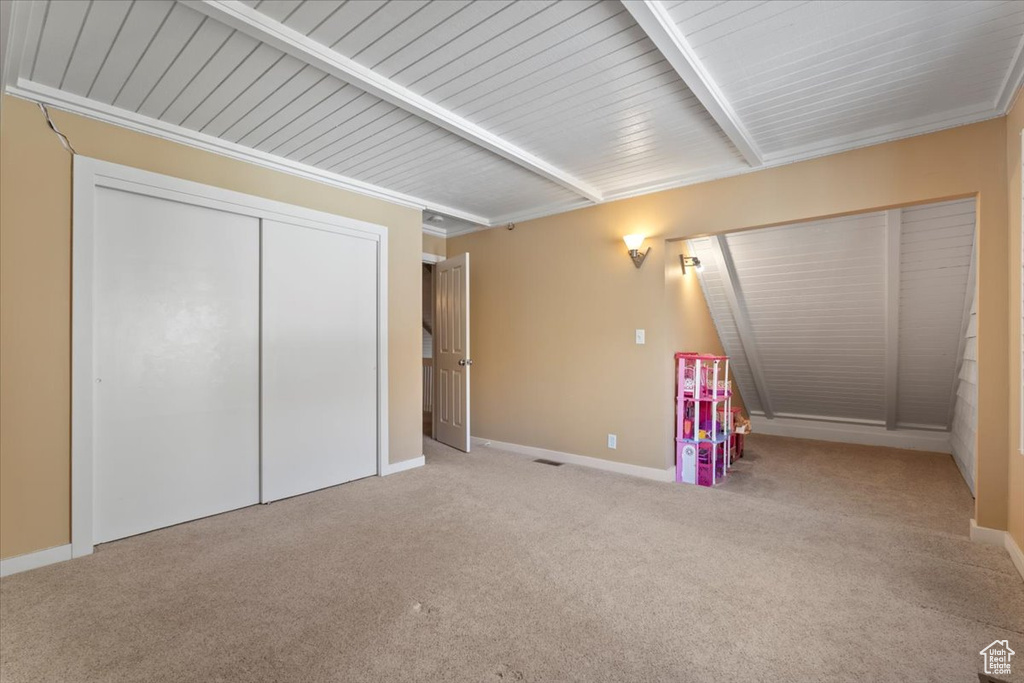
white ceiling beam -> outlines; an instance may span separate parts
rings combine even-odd
[[[885,292],[886,296],[885,307],[886,318],[885,323],[885,398],[886,430],[894,430],[897,426],[899,327],[901,236],[901,226],[902,210],[896,209],[885,212],[885,229],[886,241],[885,264]]]
[[[665,8],[656,0],[624,0],[623,4],[643,30],[742,155],[750,166],[757,167],[763,165],[763,158],[754,141],[725,97]]]
[[[603,202],[603,195],[592,186],[485,129],[465,119],[322,44],[236,0],[179,0],[184,4],[220,22],[253,38],[278,49],[316,68],[438,126],[582,196],[595,203]]]
[[[994,105],[997,115],[1005,115],[1013,104],[1017,93],[1024,82],[1024,36],[1022,36],[1004,77]]]
[[[775,414],[771,402],[767,381],[763,372],[761,359],[743,294],[739,286],[735,265],[725,235],[718,235],[709,240],[728,302],[736,324],[737,330],[763,411],[766,418],[773,419]]]

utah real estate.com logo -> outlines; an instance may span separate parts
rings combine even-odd
[[[990,675],[1011,675],[1011,658],[1016,654],[1009,646],[1008,640],[996,640],[981,650],[980,653],[984,659],[984,673]]]

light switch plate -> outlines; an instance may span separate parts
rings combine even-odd
[[[636,329],[635,334],[635,343],[638,345],[645,345],[645,329]]]
[[[607,444],[609,449],[617,449],[617,435],[613,434],[608,434]]]

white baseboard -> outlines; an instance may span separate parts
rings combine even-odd
[[[425,465],[425,459],[424,455],[419,457],[410,459],[394,463],[387,464],[381,476],[385,476],[420,467]]]
[[[618,462],[594,457],[568,453],[541,448],[516,444],[481,438],[474,437],[472,441],[474,445],[488,446],[533,458],[542,458],[558,462],[583,466],[657,481],[668,482],[674,481],[675,473],[673,467],[661,469]]]
[[[979,526],[974,519],[970,519],[970,539],[975,542],[987,545],[992,545],[1001,547],[1005,546],[1005,531]]]
[[[837,442],[889,447],[945,453],[951,453],[950,437],[949,432],[908,429],[887,430],[884,426],[787,417],[776,417],[772,420],[752,413],[751,420],[753,433]]]
[[[984,544],[1005,548],[1009,555],[1011,560],[1024,580],[1024,554],[1009,532],[1001,530],[978,526],[973,518],[970,522],[970,537],[972,541]]]
[[[65,561],[72,559],[72,544],[67,544],[0,560],[0,577],[5,577],[14,574]]]

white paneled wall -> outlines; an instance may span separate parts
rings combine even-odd
[[[971,273],[970,266],[974,240],[975,200],[969,199],[907,208],[902,211],[900,259],[900,295],[897,423],[905,425],[945,425],[949,422],[950,399],[955,389],[955,377],[964,317],[964,303]]]
[[[740,280],[734,284],[746,305],[773,409],[776,413],[874,420],[884,419],[884,280],[883,275],[884,219],[880,212],[836,219],[736,233],[725,238]],[[727,334],[722,341],[731,356],[738,350]],[[709,302],[712,308],[720,308],[726,301],[724,297]],[[701,256],[702,263],[715,263],[710,253]]]
[[[759,368],[767,400],[776,416],[860,422],[885,426],[887,414],[887,248],[886,211],[869,213],[733,233],[721,240],[725,257],[732,261],[735,273],[732,283],[741,310],[735,310],[726,294],[727,275],[720,266],[716,243],[720,238],[690,239],[688,248],[706,266],[700,280],[722,344],[733,361],[735,378],[751,412],[762,411],[753,379]],[[975,220],[975,201],[967,199],[900,209],[898,329],[896,383],[896,427],[943,431],[950,428],[965,321],[965,301],[970,288]],[[971,361],[963,366],[968,379],[975,369]],[[967,354],[973,354],[973,341],[967,341]],[[737,325],[737,315],[745,317],[745,325]]]
[[[977,421],[977,312],[977,299],[976,295],[971,309],[962,363],[959,371],[951,434],[951,443],[954,458],[973,494],[975,490],[974,468]]]

